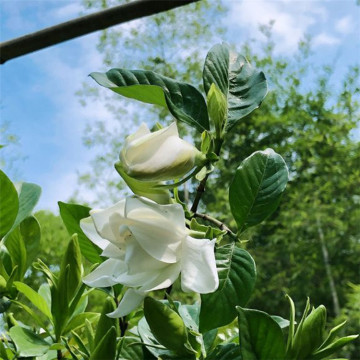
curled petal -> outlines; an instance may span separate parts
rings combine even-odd
[[[201,239],[195,239],[189,236],[187,236],[183,244],[181,266],[181,284],[182,290],[186,292],[193,291],[204,294],[213,292],[219,287],[219,281],[214,252],[215,240]]]
[[[118,307],[115,311],[111,312],[106,315],[112,318],[117,318],[122,317],[129,314],[129,313],[137,308],[141,303],[145,297],[145,293],[142,292],[134,289],[128,289],[124,295]]]
[[[112,286],[118,283],[117,279],[120,275],[126,271],[126,264],[122,261],[115,259],[108,259],[97,267],[96,269],[89,274],[83,278],[83,282],[89,286],[94,287],[107,287]]]
[[[91,217],[83,218],[80,222],[80,226],[82,230],[85,234],[93,243],[99,247],[104,250],[109,244],[109,241],[102,238],[98,233],[94,225],[93,221]]]

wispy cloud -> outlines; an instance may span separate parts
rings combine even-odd
[[[342,18],[338,20],[335,24],[335,28],[337,32],[344,35],[348,34],[352,32],[354,28],[354,22],[351,16],[350,15],[348,16],[342,17]]]
[[[326,33],[320,33],[313,38],[312,43],[315,47],[322,46],[329,46],[336,45],[340,43],[340,39],[336,37]]]

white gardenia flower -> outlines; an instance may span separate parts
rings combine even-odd
[[[82,229],[89,239],[104,250],[102,255],[109,258],[82,280],[88,285],[94,287],[108,287],[119,283],[129,287],[117,309],[108,315],[112,317],[119,317],[124,316],[134,310],[143,300],[147,292],[169,287],[178,277],[181,272],[181,286],[183,291],[194,291],[200,293],[208,293],[213,292],[218,288],[219,282],[216,266],[214,252],[215,240],[201,239],[196,239],[189,236],[189,231],[185,226],[185,216],[181,204],[160,205],[142,197],[129,197],[104,210],[90,210],[91,217],[81,220],[80,224]]]
[[[128,175],[139,180],[149,181],[150,180],[169,180],[181,177],[187,173],[195,166],[200,166],[204,164],[206,159],[205,155],[198,150],[194,146],[179,138],[178,130],[175,122],[169,126],[151,133],[146,124],[143,123],[140,127],[134,134],[127,137],[123,148],[120,154],[120,160],[123,165],[124,169]]]

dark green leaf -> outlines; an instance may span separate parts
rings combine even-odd
[[[19,191],[19,210],[16,218],[12,228],[13,229],[18,225],[26,218],[30,215],[38,201],[40,197],[41,193],[41,189],[37,184],[22,182],[18,191]]]
[[[93,263],[100,263],[104,260],[99,256],[102,250],[89,240],[83,232],[80,227],[80,220],[89,216],[90,208],[83,206],[75,204],[69,204],[61,202],[58,202],[61,217],[70,235],[77,233],[78,235],[78,239],[82,255],[88,260]]]
[[[116,355],[116,332],[115,327],[111,327],[98,344],[95,344],[95,348],[90,357],[89,360],[103,360],[105,359],[110,360],[114,360]]]
[[[256,277],[256,273],[255,262],[248,252],[237,247],[233,243],[216,249],[215,253],[219,279],[219,288],[213,293],[201,295],[200,330],[203,332],[228,324],[235,318],[237,314],[235,306],[239,305],[244,306],[249,299],[254,288]]]
[[[89,75],[100,85],[110,89],[117,93],[129,98],[132,98],[144,102],[161,106],[168,108],[175,118],[186,123],[201,132],[205,130],[209,130],[209,123],[206,105],[203,97],[199,91],[191,85],[173,80],[164,76],[155,73],[151,71],[118,69],[112,69],[105,73],[93,73]]]
[[[20,224],[20,232],[24,241],[26,249],[27,256],[26,269],[30,266],[33,260],[38,256],[40,243],[41,233],[40,226],[37,220],[32,216],[31,216],[24,219]]]
[[[22,280],[26,270],[27,257],[26,254],[26,248],[22,237],[20,232],[20,228],[16,227],[6,236],[5,241],[5,245],[11,257],[13,269],[16,265],[18,267],[17,272],[15,279]]]
[[[288,180],[288,172],[287,167],[282,157],[271,149],[267,149],[264,151],[257,151],[243,161],[237,169],[229,190],[229,200],[232,213],[237,223],[239,231],[241,232],[250,227],[258,224],[274,212],[278,205]]]
[[[97,323],[95,338],[94,340],[95,344],[99,343],[99,342],[107,332],[109,328],[114,327],[115,327],[117,334],[119,334],[119,326],[118,319],[114,318],[108,318],[107,314],[112,312],[116,309],[116,305],[113,299],[109,297],[105,300],[105,301],[101,314],[98,324]]]
[[[50,345],[38,335],[27,329],[23,328],[19,326],[13,326],[9,331],[11,338],[14,342],[19,356],[25,357],[29,357],[40,356],[46,353],[49,349]]]
[[[228,109],[228,115],[226,129],[228,131],[242,118],[249,114],[260,105],[267,93],[267,83],[264,74],[251,67],[246,58],[230,50],[228,44],[216,44],[208,53],[205,61],[203,74],[204,88],[207,95],[213,83],[220,89],[227,99]]]
[[[142,360],[147,359],[144,354],[143,347],[144,346],[140,344],[141,340],[140,338],[132,337],[124,337],[120,354],[120,359],[133,360]],[[135,343],[140,343],[135,345],[130,346],[128,346]]]
[[[64,335],[69,333],[70,331],[75,330],[85,325],[85,319],[86,319],[91,322],[95,321],[99,318],[99,314],[94,312],[85,312],[74,316],[67,324],[62,332]]]
[[[205,358],[208,360],[244,360],[247,358],[241,358],[240,349],[239,345],[237,344],[231,343],[229,344],[223,345],[219,345]]]
[[[14,186],[10,179],[6,176],[4,172],[0,170],[0,241],[12,227],[17,215],[19,206],[18,195]]]
[[[279,325],[267,314],[261,311],[237,307],[239,324],[239,342],[242,358],[248,360],[281,360],[285,358],[285,344],[282,331]]]

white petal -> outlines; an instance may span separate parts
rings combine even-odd
[[[104,239],[100,236],[96,230],[94,223],[91,217],[87,217],[89,218],[85,218],[80,221],[80,226],[82,230],[85,234],[91,241],[102,249],[104,249],[108,246],[109,242],[109,241]]]
[[[159,205],[143,199],[144,198],[128,198],[126,204],[125,210],[126,216],[132,223],[129,227],[136,240],[146,252],[156,259],[163,262],[170,263],[176,263],[179,259],[181,248],[181,243],[186,237],[184,212],[180,205],[176,204],[168,205]]]
[[[117,318],[122,317],[129,314],[129,313],[137,308],[141,303],[145,297],[145,293],[138,291],[134,289],[128,289],[124,295],[117,309],[113,312],[107,314],[107,316],[111,317],[112,318]]]
[[[83,278],[83,282],[89,286],[94,287],[106,287],[114,285],[118,283],[116,279],[122,272],[126,271],[126,267],[125,263],[119,260],[115,259],[108,259],[97,267],[96,269],[89,274]]]
[[[138,129],[134,134],[128,136],[126,139],[125,143],[129,143],[134,140],[138,139],[146,135],[151,133],[148,127],[145,123],[142,123]]]
[[[157,273],[159,274],[154,278],[149,280],[138,290],[145,291],[152,291],[166,288],[173,284],[180,274],[181,264],[180,262],[174,264],[170,264],[161,271]]]
[[[92,210],[91,209],[90,214],[94,222],[96,229],[100,236],[116,244],[121,244],[124,240],[121,236],[119,232],[120,226],[126,224],[126,220],[124,218],[125,199],[106,209]]]
[[[125,251],[123,248],[119,248],[119,247],[113,244],[108,242],[108,244],[104,249],[101,255],[101,256],[118,259],[120,260],[124,260],[125,256]]]
[[[182,290],[186,292],[193,291],[204,294],[213,292],[218,288],[219,284],[218,274],[217,272],[214,252],[215,240],[201,239],[195,239],[189,236],[188,236],[183,244],[181,271],[181,284]]]

